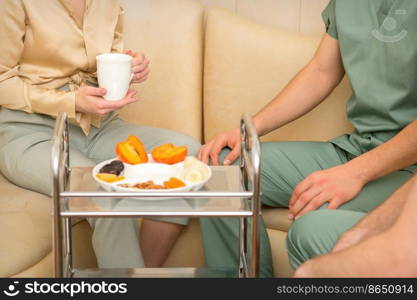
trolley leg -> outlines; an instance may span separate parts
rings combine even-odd
[[[250,277],[250,272],[248,262],[248,238],[247,229],[248,227],[247,222],[248,222],[247,218],[243,217],[239,218],[239,277],[241,278],[245,278]]]
[[[239,278],[243,278],[245,277],[244,260],[246,254],[245,253],[244,229],[244,225],[243,218],[239,218]]]
[[[66,277],[71,277],[72,275],[73,266],[72,257],[72,230],[71,226],[72,223],[70,218],[65,218],[64,221],[64,230],[65,250],[65,257],[64,264],[65,262],[64,275]]]

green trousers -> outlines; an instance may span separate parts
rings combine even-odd
[[[326,205],[316,211],[307,214],[293,223],[288,234],[286,244],[291,265],[294,269],[307,260],[315,256],[329,252],[341,234],[350,228],[369,212],[382,202],[413,175],[411,171],[402,170],[393,173],[367,184],[356,198],[346,203],[336,210],[326,210]],[[345,163],[354,157],[329,142],[276,142],[261,144],[262,156],[261,187],[263,205],[274,207],[288,207],[288,202],[295,186],[311,173],[318,170],[322,170]],[[207,218],[200,220],[201,224],[205,254],[206,264],[211,267],[238,267],[238,220],[233,218]],[[260,273],[262,277],[273,277],[271,250],[265,226],[262,221],[261,228],[261,240]]]
[[[55,123],[55,120],[46,115],[33,114],[5,109],[0,109],[0,171],[8,180],[21,187],[47,195],[51,195],[51,140]],[[184,145],[188,147],[190,155],[195,155],[200,146],[193,138],[168,130],[130,124],[123,121],[114,114],[110,114],[103,121],[100,129],[92,127],[89,135],[85,136],[78,126],[70,125],[70,166],[93,166],[102,161],[115,157],[114,149],[116,143],[127,138],[131,134],[137,135],[144,143],[148,151],[158,145],[166,143],[173,143],[177,145]],[[126,218],[89,218],[88,220],[93,229],[93,244],[99,267],[112,268],[143,267],[144,265],[139,245],[137,220]],[[157,220],[187,225],[188,220],[184,218],[157,218]],[[112,205],[118,205],[123,206],[123,202],[112,199]]]

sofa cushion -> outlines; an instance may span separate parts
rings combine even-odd
[[[293,271],[290,265],[285,245],[286,235],[287,237],[287,232],[277,230],[267,229],[268,236],[270,241],[273,265],[274,277],[290,277],[293,275]]]
[[[145,82],[134,87],[138,90],[139,101],[122,110],[121,115],[129,121],[141,124],[172,129],[188,134],[201,141],[202,129],[202,85],[203,63],[203,7],[197,2],[190,0],[122,0],[122,5],[125,11],[124,37],[125,49],[132,49],[136,51],[143,51],[149,58],[151,62],[151,71],[149,79]]]
[[[292,223],[293,222],[288,219],[288,215],[289,211],[287,208],[276,208],[264,207],[262,211],[263,216],[266,228],[276,230],[287,232],[289,229]]]
[[[242,113],[247,112],[253,114],[267,104],[312,57],[320,40],[319,36],[312,36],[295,33],[255,23],[245,18],[237,16],[227,10],[216,8],[210,10],[207,17],[205,64],[204,75],[204,114],[205,140],[207,141],[220,132],[237,127]],[[346,118],[345,104],[351,92],[348,82],[345,80],[320,106],[302,118],[264,137],[263,140],[273,141],[284,140],[325,140],[350,131],[351,127]]]
[[[50,198],[40,194],[20,188],[10,183],[0,173],[0,229],[0,277],[8,277],[20,273],[25,270],[30,268],[46,257],[51,252],[51,202]],[[46,276],[48,273],[41,273]],[[51,266],[46,264],[46,267]]]
[[[34,265],[26,269],[19,273],[13,275],[12,277],[23,278],[39,278],[37,277],[46,278],[50,277],[49,278],[53,277],[53,253],[51,252],[41,260]]]

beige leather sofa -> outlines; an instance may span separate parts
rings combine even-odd
[[[132,122],[174,129],[189,134],[200,140],[207,140],[224,130],[236,127],[242,112],[254,113],[269,101],[312,56],[319,41],[319,37],[301,34],[258,24],[223,9],[213,8],[207,11],[197,2],[190,0],[124,0],[126,48],[144,51],[151,59],[152,74],[147,82],[137,87],[141,101],[121,112],[122,116]],[[51,202],[48,197],[20,188],[10,183],[0,173],[0,277],[46,277],[52,275],[51,234]],[[349,85],[345,80],[327,100],[307,116],[263,138],[263,140],[325,140],[352,129],[345,118],[345,102],[350,93]],[[272,246],[275,274],[279,277],[292,275],[283,243],[290,224],[286,217],[287,210],[279,208],[265,208],[263,212]],[[166,262],[165,266],[203,266],[204,262],[198,220],[193,220],[191,224],[182,234]],[[87,222],[82,220],[73,225],[75,261],[76,267],[94,267],[96,263],[90,240],[91,231]]]

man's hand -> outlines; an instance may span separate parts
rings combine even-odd
[[[150,72],[149,64],[150,64],[149,58],[148,60],[143,53],[136,53],[131,50],[126,50],[124,53],[133,57],[132,64],[132,72],[134,75],[132,79],[132,83],[139,83],[143,82],[148,79],[148,76]]]
[[[75,107],[77,112],[91,113],[103,116],[113,111],[121,108],[128,104],[138,101],[134,97],[137,91],[129,90],[127,94],[123,99],[116,101],[109,101],[102,99],[106,92],[105,88],[98,88],[87,86],[85,86],[78,89],[75,99]]]
[[[219,165],[219,155],[223,148],[228,147],[232,150],[224,159],[223,165],[229,165],[235,161],[239,157],[240,153],[240,133],[238,129],[236,129],[231,131],[219,134],[209,142],[202,146],[198,154],[198,158],[205,163],[208,164],[211,157],[213,165]]]
[[[329,202],[328,209],[335,209],[344,203],[354,198],[362,189],[366,182],[345,164],[325,170],[314,172],[297,185],[293,192],[289,202],[290,213],[289,214],[289,219],[296,219],[309,212],[317,209],[327,202]]]

